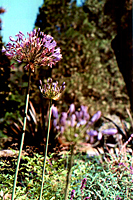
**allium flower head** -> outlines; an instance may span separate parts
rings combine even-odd
[[[56,42],[52,36],[44,34],[43,32],[40,32],[40,29],[36,30],[35,28],[32,32],[26,34],[29,36],[26,39],[21,31],[16,35],[16,38],[11,37],[11,35],[9,38],[10,40],[4,49],[4,46],[1,51],[6,53],[5,54],[10,58],[8,59],[13,59],[20,63],[22,62],[25,63],[25,67],[26,69],[31,68],[31,69],[34,73],[34,67],[37,66],[50,66],[50,67],[59,61],[62,57],[61,52],[60,54],[60,49],[59,47],[55,47],[57,46]]]
[[[61,94],[65,88],[65,82],[63,82],[61,86],[58,86],[58,82],[56,81],[57,82],[52,82],[52,80],[50,77],[45,84],[43,85],[45,86],[42,86],[42,82],[40,80],[40,84],[41,86],[39,88],[44,98],[50,99],[57,100],[60,98]]]

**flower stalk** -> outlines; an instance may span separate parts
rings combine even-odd
[[[52,103],[52,99],[50,99],[50,106],[49,113],[48,128],[46,142],[45,153],[43,167],[42,179],[41,188],[39,200],[42,200],[43,186],[44,182],[45,168],[47,155],[48,149],[48,143],[49,139],[50,125],[51,117]]]
[[[68,170],[66,182],[65,195],[65,199],[63,200],[67,200],[68,198],[69,191],[69,187],[71,175],[71,170],[73,162],[74,150],[75,144],[71,144],[71,146],[70,153],[71,151],[70,158],[68,168]]]
[[[13,200],[14,200],[16,186],[18,173],[19,169],[20,162],[22,151],[23,146],[24,142],[25,132],[26,128],[27,114],[28,109],[29,97],[30,88],[31,74],[31,67],[29,70],[29,77],[28,82],[27,93],[26,98],[25,113],[23,126],[23,130],[21,140],[19,153],[17,163],[15,174],[14,182],[13,186],[12,199]]]

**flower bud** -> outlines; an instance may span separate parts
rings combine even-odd
[[[98,132],[94,130],[90,130],[89,132],[87,129],[86,133],[91,136],[97,136],[98,134]]]
[[[52,109],[52,113],[53,117],[57,119],[58,117],[58,113],[57,106],[56,108],[53,104]]]
[[[106,129],[101,132],[104,134],[109,135],[113,135],[117,133],[118,132],[117,129],[113,128],[109,128],[111,129]]]
[[[101,116],[101,111],[99,111],[95,113],[92,118],[91,121],[93,123],[99,120]]]
[[[75,110],[75,105],[73,104],[71,104],[69,109],[70,113],[73,113]]]

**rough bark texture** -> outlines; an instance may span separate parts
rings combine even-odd
[[[112,40],[112,47],[114,51],[118,65],[119,69],[123,76],[124,80],[126,84],[127,91],[130,99],[131,107],[132,112],[133,110],[133,75],[132,56],[132,1],[130,0],[107,0],[107,2],[105,5],[105,14],[110,15],[110,16],[115,23],[116,23],[117,33],[116,37]]]

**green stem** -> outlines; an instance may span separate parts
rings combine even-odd
[[[67,177],[66,182],[65,195],[65,199],[63,200],[67,200],[68,198],[69,190],[69,186],[71,174],[71,170],[73,162],[74,148],[75,144],[72,144],[71,147],[71,152],[69,164],[68,169]]]
[[[27,112],[28,110],[29,97],[30,87],[31,73],[31,69],[29,69],[29,76],[28,85],[26,98],[25,113],[23,126],[23,130],[21,140],[20,148],[18,157],[17,164],[16,168],[14,181],[13,188],[12,196],[12,200],[14,200],[16,186],[18,173],[20,162],[22,151],[24,140],[25,133],[26,127]]]
[[[39,200],[43,199],[42,198],[43,187],[44,181],[45,170],[46,160],[48,148],[49,135],[50,129],[51,114],[52,106],[52,100],[51,98],[50,103],[49,115],[48,128],[46,142],[45,152],[44,161],[43,168],[42,181],[40,195]]]

